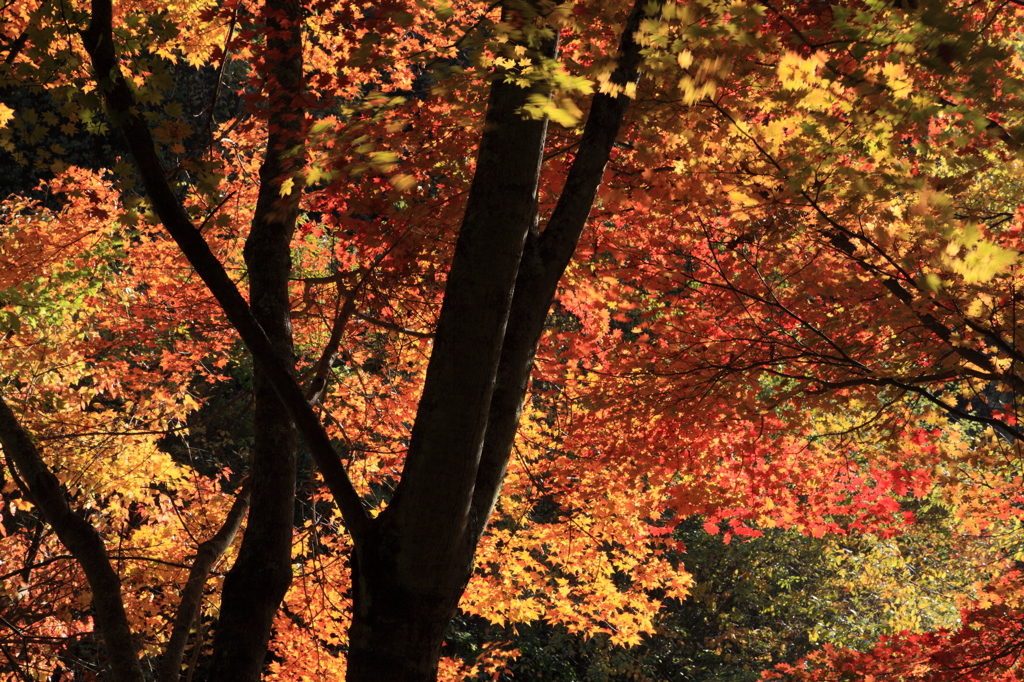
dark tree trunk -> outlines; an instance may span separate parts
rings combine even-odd
[[[526,235],[536,225],[538,185],[547,121],[523,119],[520,111],[531,92],[498,79],[492,85],[475,175],[448,280],[428,370],[401,482],[391,503],[377,519],[357,550],[353,566],[354,613],[350,636],[348,680],[352,682],[375,680],[413,681],[434,680],[444,633],[471,574],[475,541],[470,520],[471,504],[512,296]]]
[[[212,679],[221,682],[256,682],[260,678],[275,615],[292,580],[291,551],[293,528],[297,436],[295,424],[260,365],[254,371],[254,443],[251,475],[252,497],[247,526],[237,559],[224,582],[220,617],[216,627]],[[266,157],[260,172],[260,187],[254,219],[243,253],[248,271],[251,310],[273,346],[276,355],[293,371],[294,367],[288,279],[291,271],[290,246],[298,212],[298,189],[281,197],[281,183],[303,169],[303,155],[295,151],[302,146],[303,110],[295,110],[295,101],[302,96],[301,6],[296,0],[267,0],[266,13],[273,37],[268,39],[267,53],[275,55],[273,63],[265,65],[271,112]]]
[[[0,446],[17,469],[12,468],[12,475],[18,475],[19,486],[28,499],[37,507],[62,543],[82,567],[92,591],[91,600],[92,614],[108,661],[110,678],[114,682],[141,682],[145,679],[137,655],[137,648],[123,604],[120,579],[110,561],[103,539],[90,522],[69,504],[67,492],[57,477],[47,466],[28,433],[21,425],[13,412],[0,395]]]
[[[537,344],[560,277],[571,258],[588,217],[608,159],[630,100],[623,96],[596,95],[563,193],[543,233],[538,233],[536,197],[547,122],[523,119],[520,110],[530,92],[497,78],[492,87],[475,174],[447,285],[433,352],[401,482],[393,500],[358,546],[353,562],[353,621],[350,633],[347,682],[428,682],[435,679],[444,634],[472,572],[476,544],[497,499],[518,423]],[[619,85],[636,80],[641,50],[633,38],[643,17],[643,0],[637,1],[622,35],[619,69],[612,76]]]
[[[462,559],[460,571],[453,561],[447,572],[452,581],[446,585],[437,584],[438,575],[427,576],[432,584],[427,592],[419,581],[409,581],[409,574],[417,572],[418,562],[412,557],[395,555],[393,548],[401,544],[401,538],[383,534],[369,539],[352,563],[353,599],[353,621],[350,629],[347,681],[362,682],[386,680],[390,682],[422,682],[435,680],[444,636],[472,570],[472,547],[466,546],[458,553]]]

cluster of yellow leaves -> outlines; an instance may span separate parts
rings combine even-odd
[[[0,207],[0,320],[1,389],[39,445],[48,464],[70,493],[73,506],[84,511],[103,536],[122,579],[129,616],[147,654],[161,651],[192,552],[220,525],[231,502],[216,482],[199,476],[172,458],[157,443],[169,429],[179,428],[198,402],[189,392],[199,361],[229,344],[220,328],[197,323],[216,320],[206,296],[179,298],[195,286],[179,256],[162,240],[118,222],[125,210],[102,175],[73,168],[49,184],[47,203],[9,200]],[[82,575],[53,536],[43,532],[35,541],[30,534],[13,534],[0,540],[0,573],[28,565],[16,599],[0,604],[17,623],[23,608],[38,613],[24,621],[34,634],[60,638],[91,630],[87,614],[88,589]],[[13,483],[3,491],[8,502],[2,513],[33,512],[30,503],[17,496]],[[57,640],[39,640],[40,663],[55,660],[47,648],[60,645]]]

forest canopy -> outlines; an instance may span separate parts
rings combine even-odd
[[[1024,386],[1024,345],[1017,343],[1024,195],[1024,58],[1020,52],[1024,6],[1015,0],[783,1],[554,0],[331,2],[324,0],[11,0],[0,8],[0,668],[8,680],[457,680],[515,675],[546,679],[1020,680],[1024,647],[1024,497],[1018,395]]]

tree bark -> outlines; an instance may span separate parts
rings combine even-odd
[[[394,499],[374,524],[353,562],[354,613],[350,636],[348,682],[391,680],[398,682],[434,681],[445,631],[471,574],[475,548],[498,495],[521,412],[533,358],[558,281],[568,263],[588,217],[629,100],[624,96],[597,95],[562,196],[543,235],[536,235],[538,182],[547,122],[523,119],[520,111],[530,92],[499,79],[492,85],[476,171],[456,247],[423,394],[412,434],[409,455]],[[641,52],[633,37],[644,14],[638,1],[624,29],[620,67],[612,79],[621,85],[635,80]]]
[[[532,233],[528,236],[516,281],[509,322],[503,342],[495,390],[490,405],[486,435],[476,479],[471,512],[471,535],[476,541],[484,529],[498,498],[520,418],[537,347],[560,279],[571,259],[593,206],[610,154],[631,100],[624,95],[599,93],[594,96],[582,137],[558,202],[542,234]],[[621,34],[618,67],[609,80],[620,86],[638,81],[641,47],[634,38],[644,16],[644,2],[637,0]]]
[[[350,533],[357,539],[362,536],[370,518],[326,432],[295,378],[291,358],[282,357],[227,273],[191,220],[188,213],[168,182],[147,123],[140,114],[132,92],[120,72],[112,41],[112,0],[92,0],[92,19],[82,38],[93,64],[98,90],[102,95],[112,122],[122,133],[144,186],[147,198],[166,229],[213,295],[280,399],[281,403],[295,422],[340,510]]]
[[[237,558],[224,583],[220,616],[216,630],[211,681],[256,682],[260,679],[274,618],[292,580],[291,551],[294,522],[297,435],[294,421],[276,393],[271,379],[258,364],[254,369],[254,442],[251,474],[252,500],[247,526]],[[260,186],[255,214],[244,252],[249,278],[251,311],[274,347],[274,352],[294,372],[289,279],[291,268],[290,245],[298,214],[300,180],[291,191],[282,192],[282,183],[302,172],[304,111],[297,103],[303,99],[302,44],[302,6],[295,0],[266,0],[265,9],[268,27],[264,69],[270,110],[266,156],[260,172]]]
[[[92,593],[92,610],[96,628],[102,640],[110,667],[111,680],[115,682],[143,682],[144,678],[137,654],[138,650],[124,609],[120,579],[111,564],[103,540],[93,525],[70,507],[67,494],[57,478],[46,465],[31,439],[5,401],[0,397],[0,445],[16,465],[20,479],[27,486],[26,495],[38,508],[61,542],[75,558],[85,573]]]

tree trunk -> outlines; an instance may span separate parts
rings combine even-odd
[[[435,343],[403,475],[395,497],[357,547],[353,562],[353,612],[348,659],[347,682],[429,682],[435,679],[444,635],[472,572],[475,547],[500,490],[537,345],[559,278],[570,260],[590,212],[606,163],[630,101],[623,95],[596,94],[565,188],[544,232],[538,233],[536,197],[547,122],[523,119],[520,111],[531,92],[497,78],[492,87],[476,170],[449,277]],[[637,1],[623,31],[619,66],[611,80],[620,85],[636,81],[641,49],[634,38],[644,14],[644,0]],[[554,43],[542,48],[553,57]]]
[[[238,557],[225,580],[215,639],[212,680],[227,682],[257,682],[260,678],[275,615],[292,580],[291,549],[293,532],[297,434],[294,422],[262,368],[256,364],[254,375],[254,443],[251,476],[251,509]],[[260,172],[260,187],[254,219],[243,253],[249,274],[250,304],[253,314],[289,370],[294,370],[289,279],[291,270],[290,245],[298,213],[298,189],[282,196],[281,183],[301,171],[304,159],[301,152],[304,112],[294,106],[302,96],[301,5],[293,0],[268,0],[265,7],[269,25],[275,29],[268,40],[267,55],[274,55],[272,64],[264,65],[271,110],[266,156]]]
[[[0,395],[0,446],[17,468],[12,468],[12,477],[18,474],[23,493],[38,508],[57,536],[83,569],[92,592],[91,599],[92,615],[108,661],[110,678],[114,682],[143,682],[144,678],[137,654],[138,649],[124,607],[120,578],[111,563],[101,535],[78,511],[69,506],[69,497],[56,475],[47,466],[28,433],[21,425],[13,412]]]
[[[348,682],[380,681],[408,682],[434,680],[444,634],[471,573],[476,537],[471,519],[472,500],[508,316],[526,235],[536,225],[538,184],[547,126],[546,120],[524,119],[520,112],[532,91],[507,83],[499,76],[492,85],[476,169],[447,284],[433,349],[401,481],[392,500],[357,547],[353,563],[353,621],[349,635]],[[554,43],[545,47],[550,57]]]
[[[373,535],[352,562],[353,621],[349,631],[347,682],[429,682],[436,679],[438,663],[445,633],[471,574],[473,562],[473,546],[466,543],[458,552],[458,561],[452,561],[445,576],[426,576],[433,585],[431,591],[425,591],[419,581],[409,581],[409,573],[416,574],[418,565],[414,557],[397,555],[393,550],[402,540],[389,534]],[[438,584],[441,577],[448,581],[445,585]]]

